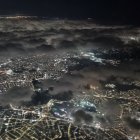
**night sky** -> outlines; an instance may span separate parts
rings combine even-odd
[[[52,17],[67,18],[80,18],[82,19],[87,18],[91,18],[106,22],[106,21],[117,22],[132,23],[136,24],[140,23],[139,13],[140,13],[139,3],[134,0],[82,0],[33,0],[0,0],[0,13],[1,15],[5,15],[10,14],[10,15],[17,14],[29,15],[42,16]]]

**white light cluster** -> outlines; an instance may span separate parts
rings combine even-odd
[[[96,57],[94,53],[92,52],[81,52],[81,56],[85,58],[87,58],[95,62],[102,63],[103,63],[103,59]]]

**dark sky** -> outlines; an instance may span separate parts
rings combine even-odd
[[[122,22],[120,21],[126,22],[139,23],[140,19],[139,18],[140,10],[139,3],[134,0],[0,0],[0,13],[1,15],[6,14],[21,14],[34,15],[38,15],[50,17],[71,18],[86,18],[90,17],[96,19],[106,21],[117,21]]]

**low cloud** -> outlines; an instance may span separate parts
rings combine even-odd
[[[31,100],[31,95],[32,97],[33,91],[28,87],[14,87],[10,89],[9,89],[7,93],[3,94],[0,95],[0,104],[3,105],[13,104],[16,105],[22,105],[23,102],[27,102]]]
[[[130,127],[133,129],[135,129],[140,130],[140,112],[136,112],[135,114],[126,118],[125,119],[129,126]]]
[[[74,124],[75,123],[79,125],[82,123],[89,124],[93,122],[93,116],[92,115],[88,113],[83,110],[76,110],[76,111],[72,113],[72,116],[74,120]]]

